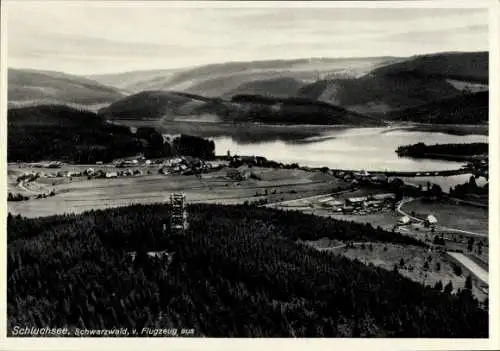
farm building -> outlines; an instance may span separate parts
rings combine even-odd
[[[430,214],[426,217],[426,218],[424,222],[426,226],[432,226],[436,224],[437,223],[437,219],[434,215]]]
[[[105,175],[106,178],[114,178],[118,177],[118,176],[117,172],[106,172]]]

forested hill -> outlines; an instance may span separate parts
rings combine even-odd
[[[152,128],[139,128],[135,135],[128,127],[108,123],[100,116],[92,112],[59,105],[43,105],[41,106],[10,109],[8,113],[8,149],[7,156],[9,162],[25,161],[60,160],[78,163],[94,163],[98,161],[108,162],[118,158],[142,154],[146,157],[163,157],[179,154],[200,157],[213,157],[215,150],[214,142],[197,137],[181,136],[175,139],[172,145],[165,142],[161,134]]]
[[[209,114],[214,115],[219,122],[254,122],[276,124],[341,124],[368,125],[381,124],[380,119],[365,116],[328,103],[305,98],[291,97],[280,98],[251,94],[239,94],[232,97],[230,101],[217,98],[209,98],[194,94],[166,91],[145,91],[122,99],[99,111],[100,114],[111,120],[125,120],[129,119],[144,120],[173,120],[177,117],[185,115],[192,116],[199,116]]]
[[[57,126],[88,127],[100,125],[105,123],[104,119],[93,112],[81,109],[78,109],[63,105],[52,105],[43,105],[8,109],[7,120],[9,126]]]
[[[83,214],[32,219],[8,216],[8,257],[7,272],[8,334],[17,325],[32,327],[104,328],[121,327],[135,328],[140,331],[143,327],[158,328],[185,327],[194,328],[196,336],[225,337],[488,337],[488,312],[480,309],[468,289],[464,289],[456,296],[410,281],[397,273],[370,266],[296,243],[296,239],[311,240],[326,237],[339,240],[393,242],[421,245],[419,241],[363,224],[344,222],[299,213],[244,206],[192,205],[188,208],[190,226],[184,236],[170,236],[162,232],[162,224],[168,220],[168,207],[161,205],[152,205],[88,212]],[[146,250],[166,250],[176,252],[170,266],[161,259],[148,258]],[[127,254],[136,250],[137,256],[133,263]]]

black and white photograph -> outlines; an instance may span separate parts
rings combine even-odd
[[[6,339],[98,338],[161,339],[167,349],[171,340],[203,338],[460,339],[492,341],[490,279],[498,278],[498,240],[498,229],[492,230],[492,194],[490,155],[498,156],[497,141],[491,123],[490,93],[492,62],[491,22],[495,1],[460,2],[378,1],[329,2],[161,1],[78,1],[2,0],[2,109],[5,189],[5,283]],[[494,344],[475,344],[485,350]]]

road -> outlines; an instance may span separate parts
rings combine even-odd
[[[457,252],[447,252],[448,254],[449,255],[459,262],[464,266],[470,271],[472,272],[474,276],[475,276],[483,282],[487,284],[488,284],[488,272],[486,271],[469,258],[461,253]]]
[[[465,234],[467,235],[481,237],[489,237],[487,236],[489,235],[480,233],[463,230],[455,228],[440,226],[435,226],[436,230],[448,231]],[[419,199],[409,198],[399,202],[396,210],[400,214],[404,216],[407,216],[413,220],[420,223],[425,221],[421,219],[410,215],[402,210],[401,207],[405,204]]]

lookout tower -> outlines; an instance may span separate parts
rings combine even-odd
[[[179,234],[183,234],[187,226],[186,198],[184,194],[180,193],[173,193],[170,197],[171,211],[170,228],[172,233]]]

